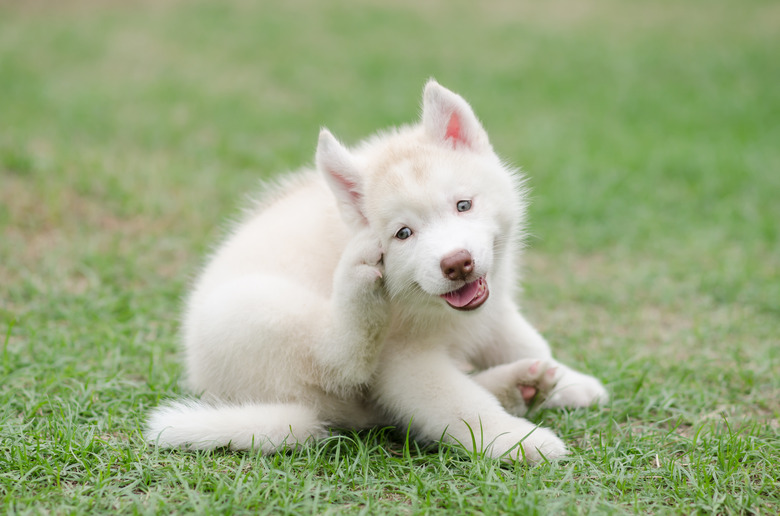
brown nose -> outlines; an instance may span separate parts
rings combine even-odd
[[[440,265],[443,275],[451,280],[465,280],[474,269],[474,263],[471,255],[466,249],[460,249],[446,256],[441,260]]]

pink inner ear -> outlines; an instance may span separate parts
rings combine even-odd
[[[445,139],[449,138],[453,138],[454,142],[461,141],[465,141],[462,137],[461,130],[461,126],[459,117],[457,113],[453,113],[449,121],[445,135]]]
[[[343,186],[343,189],[349,193],[352,203],[357,206],[362,196],[361,195],[357,188],[357,184],[354,182],[349,180],[343,176],[332,171],[328,171],[334,179]]]

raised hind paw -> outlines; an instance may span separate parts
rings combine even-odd
[[[390,312],[387,305],[387,294],[384,284],[383,252],[380,243],[367,227],[355,234],[345,247],[335,272],[330,307],[330,321],[322,340],[325,344],[315,347],[315,356],[328,372],[327,376],[334,385],[353,387],[367,382],[376,369],[378,358],[390,320]]]
[[[353,294],[381,294],[383,290],[383,278],[384,274],[383,251],[380,243],[367,227],[354,235],[343,252],[336,274],[337,287],[341,286],[347,290],[351,290]]]
[[[530,409],[544,401],[554,389],[561,376],[559,368],[554,362],[537,359],[523,359],[510,363],[497,366],[476,374],[473,379],[493,394],[499,401],[507,412],[516,416],[525,415]]]

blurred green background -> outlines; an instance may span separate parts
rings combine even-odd
[[[36,502],[55,512],[81,511],[88,505],[150,511],[174,500],[190,500],[183,510],[226,501],[213,492],[181,488],[141,443],[138,433],[146,410],[162,398],[179,394],[176,331],[181,297],[197,267],[262,179],[312,163],[318,129],[324,125],[349,144],[382,128],[416,121],[423,83],[430,77],[466,97],[482,120],[499,154],[528,173],[532,190],[523,305],[563,358],[607,380],[615,399],[611,408],[584,414],[545,414],[543,421],[573,442],[580,461],[549,474],[561,484],[528,502],[531,511],[569,508],[574,491],[593,494],[592,510],[628,510],[641,496],[646,508],[734,512],[777,509],[777,469],[762,453],[778,449],[780,304],[780,4],[767,0],[476,2],[434,0],[425,2],[203,1],[78,1],[0,2],[0,323],[3,327],[0,494],[14,511]],[[713,420],[713,413],[751,429],[739,443],[761,453],[733,448],[747,462],[730,469],[691,435]],[[610,460],[639,460],[638,471],[651,466],[619,445],[626,436],[605,430],[638,426],[646,438],[631,445],[639,457],[669,454],[668,466],[611,485]],[[505,492],[492,486],[466,506],[510,510]],[[177,465],[220,483],[209,457],[183,457]],[[442,494],[404,497],[411,511],[446,505]],[[373,499],[367,490],[361,508],[394,507],[391,499]],[[610,445],[602,458],[592,445],[598,435]],[[62,470],[74,475],[72,491],[62,490]],[[539,469],[524,477],[524,483],[545,483]],[[719,472],[693,468],[690,453]],[[733,435],[719,427],[712,434],[722,439]],[[603,491],[582,478],[601,478]],[[331,503],[345,503],[334,490]]]

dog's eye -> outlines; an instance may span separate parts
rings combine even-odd
[[[472,202],[469,200],[461,200],[457,202],[456,207],[458,212],[463,212],[468,211],[470,210],[472,206]]]
[[[411,229],[407,227],[402,227],[395,235],[395,237],[400,240],[404,240],[408,238],[412,235],[412,231]]]

